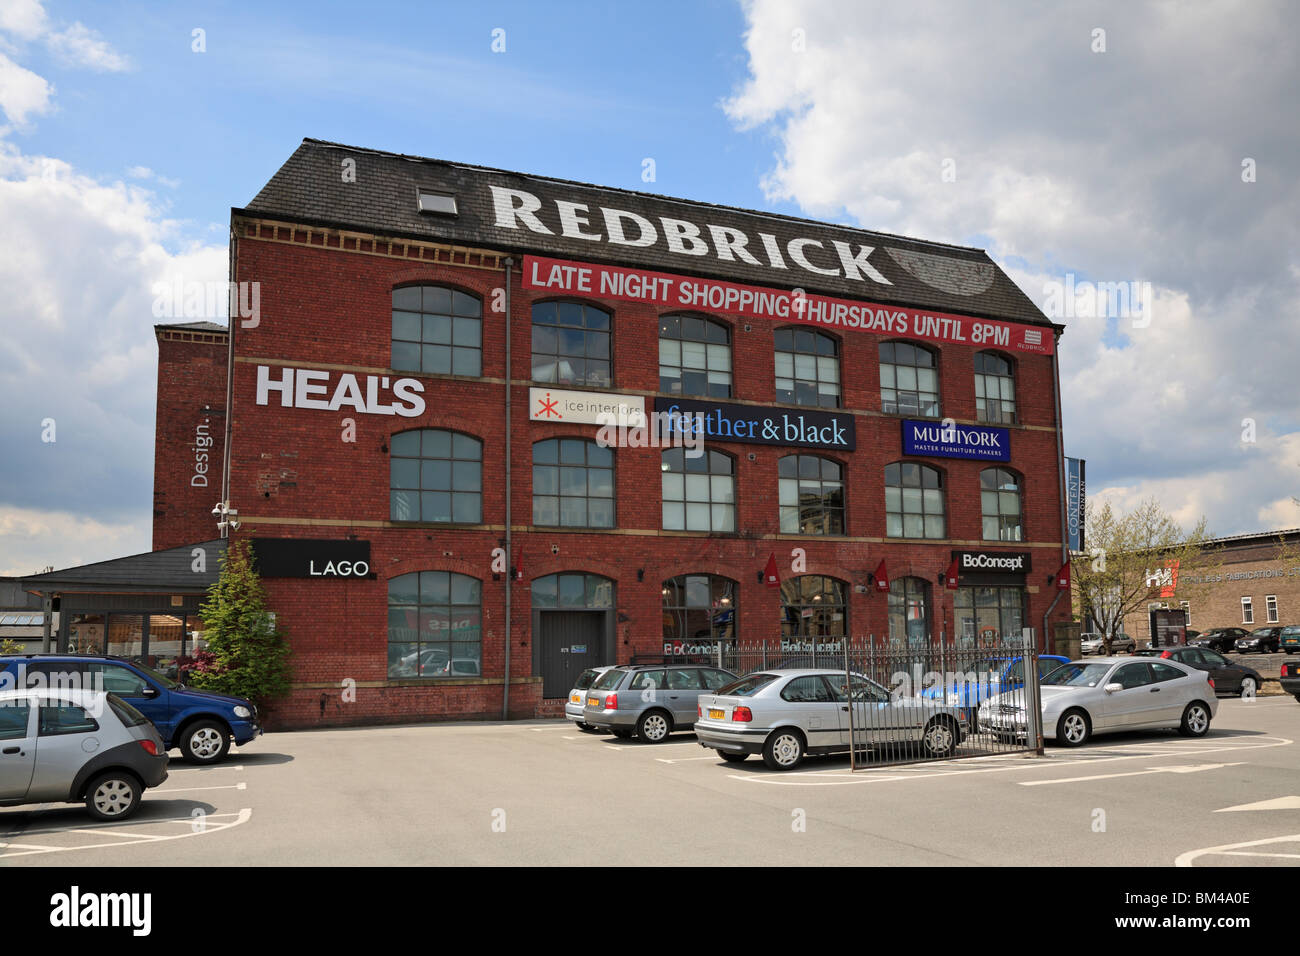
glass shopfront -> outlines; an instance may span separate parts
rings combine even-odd
[[[141,613],[80,613],[70,615],[67,634],[67,653],[91,656],[117,656],[154,669],[168,677],[181,680],[181,671],[191,664],[196,651],[204,649],[203,621],[195,614]]]
[[[1023,587],[1005,586],[965,586],[957,590],[954,602],[957,635],[959,646],[974,647],[992,646],[1000,640],[1020,640],[1026,617],[1025,608],[1026,593]]]

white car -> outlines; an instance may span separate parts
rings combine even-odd
[[[958,708],[939,700],[899,696],[865,677],[853,675],[850,703],[845,672],[821,668],[796,668],[754,672],[715,691],[699,695],[694,731],[701,746],[716,750],[723,759],[735,763],[759,752],[772,770],[792,770],[800,764],[805,754],[846,753],[850,748],[850,706],[852,706],[853,748],[873,749],[900,744],[918,744],[928,757],[949,757],[967,736],[969,727]]]
[[[1149,658],[1104,657],[1067,663],[1050,672],[1040,683],[1042,737],[1070,746],[1081,746],[1095,733],[1176,727],[1184,736],[1204,737],[1217,710],[1215,690],[1210,674],[1171,660]],[[1002,738],[1025,737],[1027,729],[1023,692],[992,696],[980,706],[978,720],[980,727]]]
[[[1095,633],[1081,634],[1081,653],[1085,655],[1102,653],[1105,648],[1105,634]],[[1125,633],[1120,633],[1113,639],[1111,647],[1112,653],[1122,652],[1133,653],[1136,649],[1136,641]]]

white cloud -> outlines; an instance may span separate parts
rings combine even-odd
[[[0,5],[0,30],[10,33],[23,40],[36,39],[48,30],[48,20],[40,0],[5,0]]]
[[[1130,318],[1067,317],[1061,355],[1066,453],[1089,459],[1090,495],[1107,491],[1135,501],[1157,492],[1168,509],[1192,521],[1204,511],[1218,534],[1257,530],[1260,521],[1284,518],[1290,494],[1300,493],[1300,473],[1283,451],[1300,439],[1300,404],[1294,400],[1294,358],[1300,351],[1300,215],[1300,133],[1276,118],[1293,112],[1300,45],[1295,10],[1281,2],[1197,7],[1103,3],[1086,7],[918,2],[893,7],[807,0],[756,0],[745,5],[749,74],[722,106],[737,125],[774,134],[779,149],[763,185],[772,200],[794,201],[814,216],[847,215],[868,228],[985,247],[1040,306],[1047,302],[1045,285],[1073,271],[1079,280],[1149,283],[1155,301],[1149,325],[1136,328]],[[1258,445],[1241,445],[1241,421],[1249,416],[1258,422]],[[1242,182],[1241,160],[1249,155],[1259,163],[1259,182]],[[1107,29],[1107,53],[1091,52],[1092,28]],[[955,163],[956,182],[942,178],[946,159]],[[794,30],[804,30],[806,50],[797,52]]]
[[[46,38],[46,45],[57,58],[69,65],[83,67],[101,72],[121,72],[131,69],[130,59],[116,52],[98,33],[77,21],[62,31],[50,33]]]
[[[102,182],[58,160],[22,154],[14,144],[0,143],[0,289],[0,330],[0,406],[6,410],[0,421],[0,513],[28,516],[17,530],[0,535],[0,566],[23,570],[63,561],[95,560],[149,549],[156,375],[156,350],[152,311],[154,284],[174,280],[225,283],[226,243],[168,246],[179,242],[178,228],[149,190],[119,181]],[[81,531],[72,529],[46,541],[31,515],[51,512],[111,529],[93,542],[78,543]],[[56,441],[42,441],[42,421],[54,419]]]
[[[24,576],[39,572],[48,567],[63,569],[150,550],[150,532],[134,522],[104,522],[86,515],[65,511],[5,508],[0,513],[0,576]]]
[[[53,87],[43,78],[19,65],[0,52],[0,108],[12,123],[19,127],[26,127],[31,116],[45,114],[52,108]]]

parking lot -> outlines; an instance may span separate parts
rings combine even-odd
[[[792,774],[768,771],[758,759],[727,765],[685,733],[654,746],[583,733],[562,721],[429,725],[268,734],[215,767],[196,769],[174,760],[169,780],[146,795],[138,816],[123,824],[95,825],[77,805],[0,810],[0,865],[223,865],[590,864],[976,864],[1264,866],[1300,864],[1300,705],[1289,696],[1222,701],[1210,735],[1193,741],[1171,732],[1101,736],[1077,751],[1049,747],[1045,758],[999,756],[851,771],[847,757],[813,758]]]

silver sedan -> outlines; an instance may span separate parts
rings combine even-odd
[[[767,766],[775,770],[793,770],[807,754],[847,752],[850,748],[850,716],[853,747],[871,749],[897,744],[919,744],[929,757],[950,756],[969,732],[959,709],[937,700],[897,696],[868,678],[853,675],[851,701],[845,672],[811,668],[758,671],[723,687],[713,694],[701,694],[694,729],[700,745],[717,751],[725,761],[744,761],[749,755],[761,753]]]
[[[1096,733],[1176,727],[1184,736],[1204,737],[1217,710],[1215,691],[1209,674],[1171,660],[1103,657],[1063,664],[1044,678],[1040,684],[1042,737],[1070,746],[1080,746]],[[1028,733],[1023,693],[991,696],[979,709],[979,725],[1000,737],[1023,737]]]

